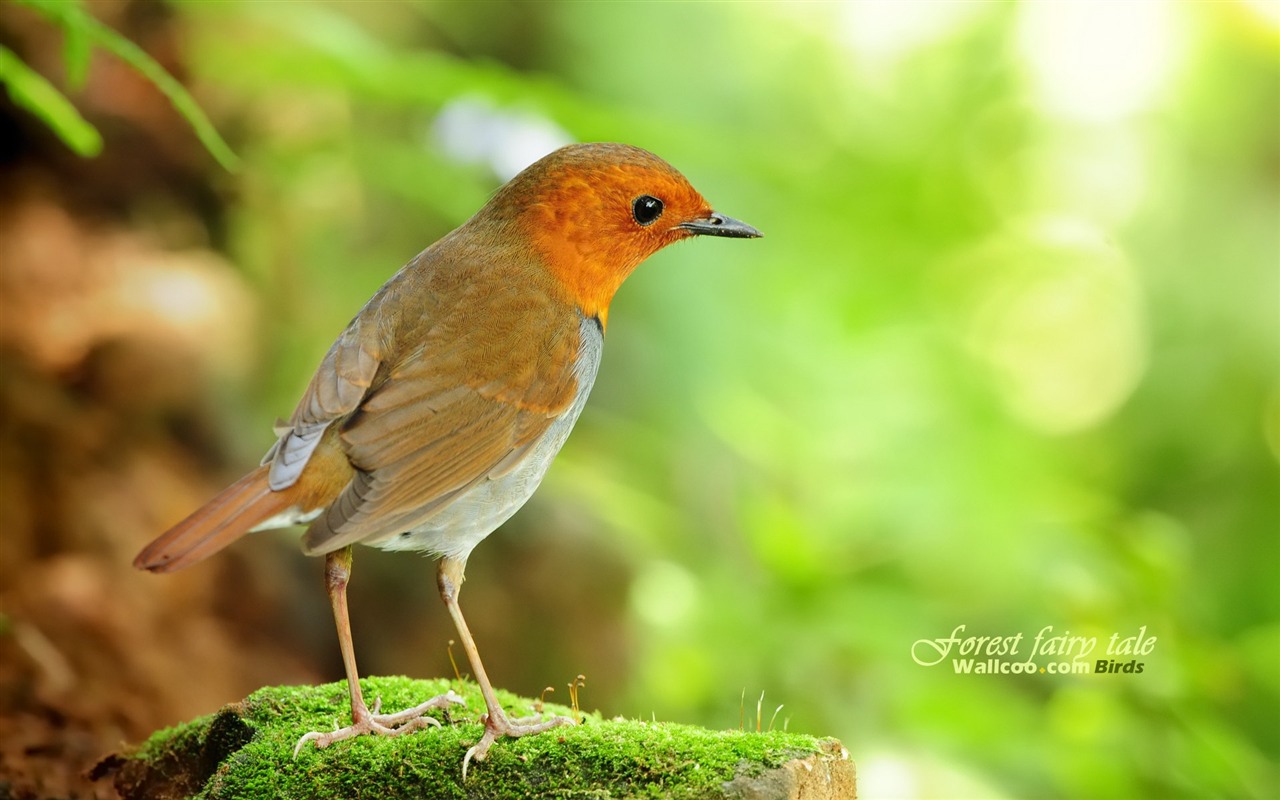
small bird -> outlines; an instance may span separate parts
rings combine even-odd
[[[569,145],[540,159],[503,186],[472,218],[417,255],[374,294],[329,349],[288,422],[276,428],[277,439],[257,468],[142,549],[133,563],[139,569],[167,573],[202,561],[250,531],[308,523],[301,545],[306,554],[326,556],[326,582],[349,687],[352,724],[344,729],[302,736],[294,753],[312,741],[318,748],[362,734],[397,735],[438,723],[425,712],[464,701],[452,692],[393,715],[365,705],[358,681],[346,596],[355,542],[390,550],[424,551],[439,557],[436,582],[486,703],[483,738],[463,756],[462,775],[471,761],[482,761],[499,736],[520,737],[574,723],[569,717],[510,719],[499,705],[457,601],[466,563],[474,547],[516,512],[532,496],[581,412],[597,374],[611,301],[622,282],[643,260],[667,245],[698,235],[756,239],[759,230],[716,212],[677,170],[648,151],[614,142]]]

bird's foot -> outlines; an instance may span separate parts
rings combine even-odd
[[[496,716],[492,714],[484,714],[481,719],[486,729],[480,741],[469,749],[464,757],[462,767],[462,777],[465,782],[469,764],[473,761],[478,762],[485,759],[490,748],[497,739],[504,736],[514,738],[542,733],[557,727],[568,725],[576,725],[577,721],[570,717],[556,716],[548,719],[538,716],[510,719],[500,711]]]
[[[447,693],[432,698],[414,707],[392,714],[380,714],[381,698],[376,699],[372,712],[361,703],[359,707],[353,707],[353,724],[344,728],[337,728],[330,732],[309,732],[301,737],[295,746],[294,755],[295,759],[306,744],[311,741],[318,750],[334,743],[358,736],[369,734],[388,736],[397,736],[427,727],[440,726],[440,722],[426,713],[431,710],[448,708],[453,705],[465,705],[465,700],[450,689]]]

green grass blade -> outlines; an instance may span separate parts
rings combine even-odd
[[[214,126],[194,99],[178,81],[136,44],[94,19],[89,18],[93,28],[93,33],[100,45],[132,66],[156,85],[188,122],[204,146],[226,170],[235,171],[239,168],[240,160],[222,138]]]
[[[29,68],[10,50],[0,46],[0,80],[6,87],[14,103],[35,115],[53,130],[64,143],[80,156],[91,157],[98,155],[104,146],[98,130],[85,120],[71,102],[55,87],[42,76]]]
[[[75,27],[66,27],[65,32],[65,38],[63,48],[63,61],[66,71],[67,86],[73,91],[79,91],[83,89],[87,81],[92,52],[92,40],[85,30]]]

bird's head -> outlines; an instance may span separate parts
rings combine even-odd
[[[762,236],[755,228],[716,212],[684,176],[662,159],[640,148],[612,142],[568,145],[534,163],[499,190],[485,210],[508,214],[544,264],[583,312],[605,322],[610,301],[625,278],[646,258],[669,244],[697,235],[745,238]]]

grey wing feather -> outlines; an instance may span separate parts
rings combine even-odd
[[[330,348],[288,423],[277,431],[280,437],[263,459],[262,464],[271,463],[268,477],[270,488],[276,491],[292,486],[298,479],[329,425],[355,411],[371,386],[382,362],[376,327],[357,317]]]

